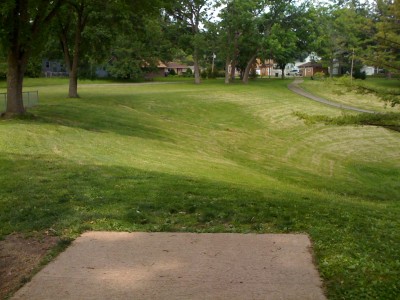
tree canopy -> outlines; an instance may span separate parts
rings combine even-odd
[[[335,67],[339,74],[349,71],[351,61],[357,65],[368,64],[392,72],[400,72],[400,41],[399,34],[400,2],[391,0],[379,0],[373,3],[358,0],[330,1],[315,5],[307,1],[277,0],[185,0],[178,1],[166,0],[149,1],[129,0],[104,1],[96,0],[57,0],[53,1],[35,0],[3,0],[0,4],[0,74],[7,74],[8,114],[21,114],[25,112],[22,101],[23,78],[29,66],[40,61],[47,53],[57,53],[59,59],[64,59],[70,78],[69,97],[78,97],[77,82],[80,66],[87,64],[104,64],[111,76],[131,79],[143,76],[143,69],[155,68],[160,61],[181,60],[192,62],[195,83],[200,83],[200,71],[215,64],[225,71],[225,82],[230,83],[235,77],[235,73],[239,71],[244,82],[248,82],[250,70],[254,68],[256,60],[273,59],[283,71],[287,64],[312,52],[316,52],[333,76]],[[44,44],[48,45],[45,52],[40,52]],[[217,7],[220,15],[215,17]]]

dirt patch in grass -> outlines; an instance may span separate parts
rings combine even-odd
[[[6,299],[11,293],[16,291],[23,283],[27,282],[30,278],[38,269],[43,259],[49,252],[53,248],[58,244],[60,238],[49,235],[43,235],[30,237],[26,237],[20,234],[10,234],[5,239],[0,241],[0,299]]]

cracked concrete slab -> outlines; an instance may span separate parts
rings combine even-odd
[[[326,299],[322,287],[322,282],[312,260],[311,245],[308,236],[297,234],[256,234],[206,233],[202,234],[190,233],[159,233],[87,232],[74,241],[70,247],[42,270],[27,284],[14,295],[13,299],[173,299]]]

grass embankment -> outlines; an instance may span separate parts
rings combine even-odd
[[[333,117],[326,115],[312,115],[305,112],[295,112],[295,115],[302,119],[308,124],[322,122],[326,124],[347,125],[365,125],[380,126],[393,130],[400,131],[400,105],[392,105],[393,101],[398,103],[398,95],[400,95],[400,80],[394,80],[370,78],[367,80],[354,80],[352,85],[348,78],[334,78],[315,81],[307,80],[302,83],[302,87],[309,91],[322,97],[338,103],[371,110],[376,114],[357,114],[346,111],[344,115],[337,117]],[[394,94],[396,98],[393,98]]]
[[[400,113],[400,105],[394,107],[390,107],[390,103],[386,103],[380,99],[377,95],[370,93],[366,94],[357,92],[358,91],[349,87],[350,82],[348,78],[332,78],[334,79],[327,78],[323,80],[311,80],[305,77],[305,81],[301,85],[302,88],[319,96],[338,103],[375,111],[382,113]],[[400,92],[400,80],[396,79],[391,80],[387,79],[373,78],[368,78],[365,80],[354,80],[353,85],[355,88],[358,84],[384,93],[386,91],[395,91]]]
[[[331,299],[370,298],[393,299],[400,296],[400,223],[399,219],[400,133],[377,127],[365,127],[326,125],[319,123],[308,125],[295,116],[293,112],[305,112],[312,115],[340,116],[342,111],[298,97],[286,89],[287,80],[257,81],[246,86],[238,84],[226,86],[220,81],[207,82],[199,87],[189,83],[150,85],[85,85],[80,88],[81,99],[65,99],[67,85],[38,86],[41,105],[32,110],[35,117],[18,120],[0,120],[0,235],[18,232],[44,231],[50,228],[63,236],[74,237],[84,230],[121,230],[219,232],[307,232],[313,240],[317,263]]]

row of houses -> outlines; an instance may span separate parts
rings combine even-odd
[[[284,72],[285,76],[299,76],[310,77],[314,76],[318,72],[327,72],[327,68],[323,68],[322,64],[313,61],[309,61],[304,63],[295,63],[297,64],[290,63],[286,65]],[[282,70],[278,66],[273,60],[266,60],[262,63],[258,58],[255,65],[256,71],[259,76],[266,77],[277,77],[281,76]]]
[[[328,68],[324,68],[322,64],[309,59],[303,62],[290,63],[286,65],[284,72],[286,76],[295,76],[312,77],[318,72],[322,72],[328,75],[329,71]],[[145,73],[145,78],[150,79],[157,77],[163,77],[172,72],[177,75],[182,75],[190,69],[193,73],[193,66],[189,66],[178,62],[170,62],[164,63],[159,61],[156,68],[150,70]],[[257,74],[262,77],[277,77],[281,76],[282,71],[272,59],[264,60],[263,62],[259,59],[257,59],[254,67]],[[60,61],[49,60],[45,59],[42,64],[42,72],[45,77],[64,76],[69,76],[64,64]],[[95,67],[94,73],[97,78],[105,78],[110,76],[105,67]],[[364,66],[360,71],[364,71],[367,75],[372,75],[377,74],[378,70],[373,67]],[[339,69],[339,65],[335,65],[333,69],[333,75],[337,75],[340,74]],[[236,75],[240,75],[239,71]]]
[[[146,73],[146,78],[162,77],[169,73],[173,72],[177,75],[181,75],[185,73],[190,68],[193,72],[193,67],[183,64],[176,62],[170,62],[164,63],[159,61],[156,70],[152,69]],[[58,60],[54,60],[44,59],[42,62],[42,70],[43,76],[48,77],[57,77],[68,76],[68,72],[63,62]],[[101,78],[105,78],[109,76],[109,74],[104,66],[97,66],[93,71],[96,77]],[[144,69],[146,68],[144,65]]]

